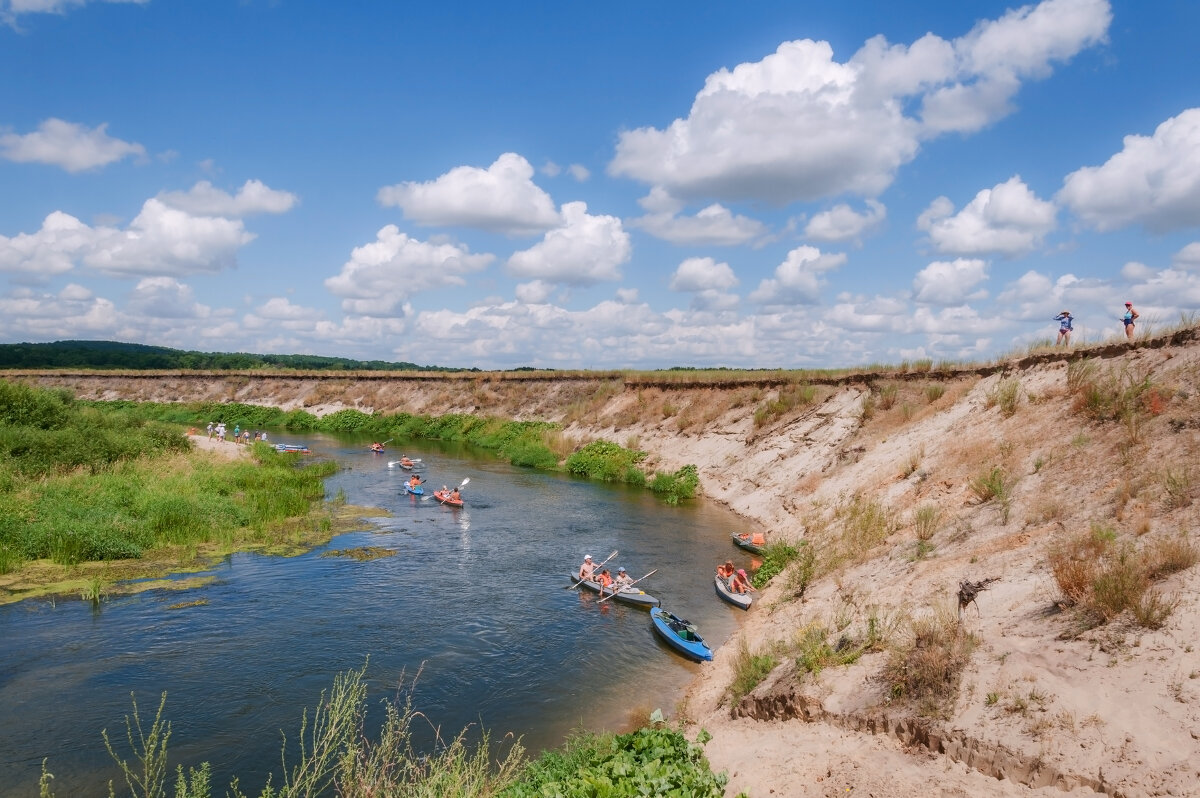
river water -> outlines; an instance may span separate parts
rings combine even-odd
[[[715,597],[711,575],[718,560],[747,561],[728,539],[737,516],[703,499],[670,508],[647,491],[521,469],[461,447],[423,442],[371,455],[363,442],[316,436],[280,435],[285,442],[308,443],[316,456],[335,457],[343,469],[326,483],[329,497],[343,490],[348,503],[386,508],[392,515],[370,521],[371,529],[336,537],[330,545],[293,559],[233,554],[215,569],[216,582],[197,590],[152,592],[107,600],[97,607],[77,599],[35,600],[0,608],[0,797],[36,797],[41,762],[46,757],[57,796],[104,796],[109,778],[124,785],[103,747],[102,728],[123,749],[132,691],[147,726],[166,690],[166,717],[172,724],[170,767],[212,762],[215,794],[223,795],[232,775],[254,796],[272,769],[279,784],[281,731],[294,741],[304,707],[312,708],[337,673],[366,665],[372,707],[407,687],[413,705],[449,738],[465,727],[488,729],[495,741],[514,734],[533,752],[558,745],[573,728],[620,729],[633,714],[660,707],[670,715],[699,666],[675,655],[653,633],[648,612],[566,588],[584,553],[602,561],[612,550],[635,578],[659,569],[638,586],[661,598],[664,607],[693,621],[714,649],[729,639],[742,613]],[[387,466],[403,453],[422,461],[417,466],[432,488],[469,478],[462,510],[402,494],[407,471]],[[397,555],[363,562],[322,553],[363,546],[393,548]],[[171,609],[171,605],[199,599],[205,605]],[[378,728],[374,710],[367,729]]]

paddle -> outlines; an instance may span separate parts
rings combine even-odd
[[[601,603],[611,598],[618,593],[626,590],[641,581],[657,572],[657,568],[642,577],[630,583],[619,588],[608,596],[602,597],[598,603]]]
[[[594,566],[594,570],[600,568],[618,555],[618,551],[614,550],[607,558],[598,565]],[[564,589],[575,589],[584,582],[588,580],[581,580]]]

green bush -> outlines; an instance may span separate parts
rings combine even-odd
[[[807,548],[806,542],[802,541],[799,548],[784,542],[776,542],[768,544],[762,552],[763,564],[754,574],[751,579],[752,584],[757,588],[763,588],[776,575],[784,570],[788,564],[800,557],[802,548]]]
[[[615,443],[598,439],[586,445],[568,457],[565,464],[567,470],[573,474],[603,481],[625,481],[630,467],[635,465],[647,456],[646,452],[626,449]]]
[[[371,420],[371,416],[356,409],[346,408],[322,417],[319,421],[318,430],[335,433],[359,432]]]
[[[650,484],[650,489],[654,492],[661,495],[668,504],[674,505],[678,504],[679,500],[693,498],[699,484],[698,471],[695,465],[690,464],[682,467],[672,474],[656,473]]]

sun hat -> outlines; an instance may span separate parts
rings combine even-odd
[[[618,570],[619,573],[625,572],[626,569],[623,567],[619,567]]]
[[[590,554],[586,554],[584,558],[585,560],[589,560],[593,558],[592,557]]]
[[[1131,306],[1133,304],[1130,302],[1125,302],[1126,307],[1127,306]]]

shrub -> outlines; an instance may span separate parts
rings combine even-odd
[[[736,704],[766,678],[780,661],[774,652],[770,651],[753,655],[743,637],[733,663],[734,676],[728,690],[730,701]]]
[[[963,670],[969,662],[977,642],[975,637],[958,624],[953,613],[942,607],[935,612],[910,619],[907,629],[892,649],[884,669],[884,678],[889,686],[891,699],[915,701],[921,711],[931,714],[936,713],[956,695]]]
[[[929,541],[937,531],[941,520],[941,510],[933,505],[924,505],[914,511],[913,522],[917,537],[919,541]]]
[[[762,553],[763,563],[753,575],[751,581],[756,588],[763,588],[777,574],[783,571],[788,564],[800,557],[801,549],[784,542],[775,542],[767,544]],[[806,546],[806,542],[802,541],[800,545],[802,549]]]
[[[355,432],[366,426],[371,419],[371,416],[356,409],[346,408],[322,417],[318,423],[318,430],[339,433]]]
[[[895,404],[897,400],[898,392],[897,386],[889,384],[879,387],[879,407],[883,410],[890,410]]]
[[[754,421],[755,428],[760,427],[778,418],[797,407],[813,403],[816,395],[816,388],[806,382],[790,382],[780,388],[776,398],[768,401],[755,410]]]
[[[668,504],[675,505],[682,499],[689,499],[694,497],[699,484],[698,470],[695,465],[690,464],[682,467],[672,474],[656,473],[649,486],[652,491],[661,495]],[[641,471],[631,466],[632,471],[640,475]],[[630,482],[635,481],[627,474],[625,481]]]
[[[624,481],[628,474],[628,469],[647,457],[647,453],[642,451],[627,450],[615,443],[598,439],[586,445],[567,458],[565,466],[570,473],[604,481]]]
[[[941,398],[945,392],[945,386],[939,383],[932,383],[925,386],[924,393],[928,402],[932,403]]]
[[[999,382],[993,391],[989,392],[986,397],[986,403],[987,407],[998,406],[1003,417],[1010,417],[1015,414],[1020,401],[1021,389],[1019,380],[1013,378]]]

